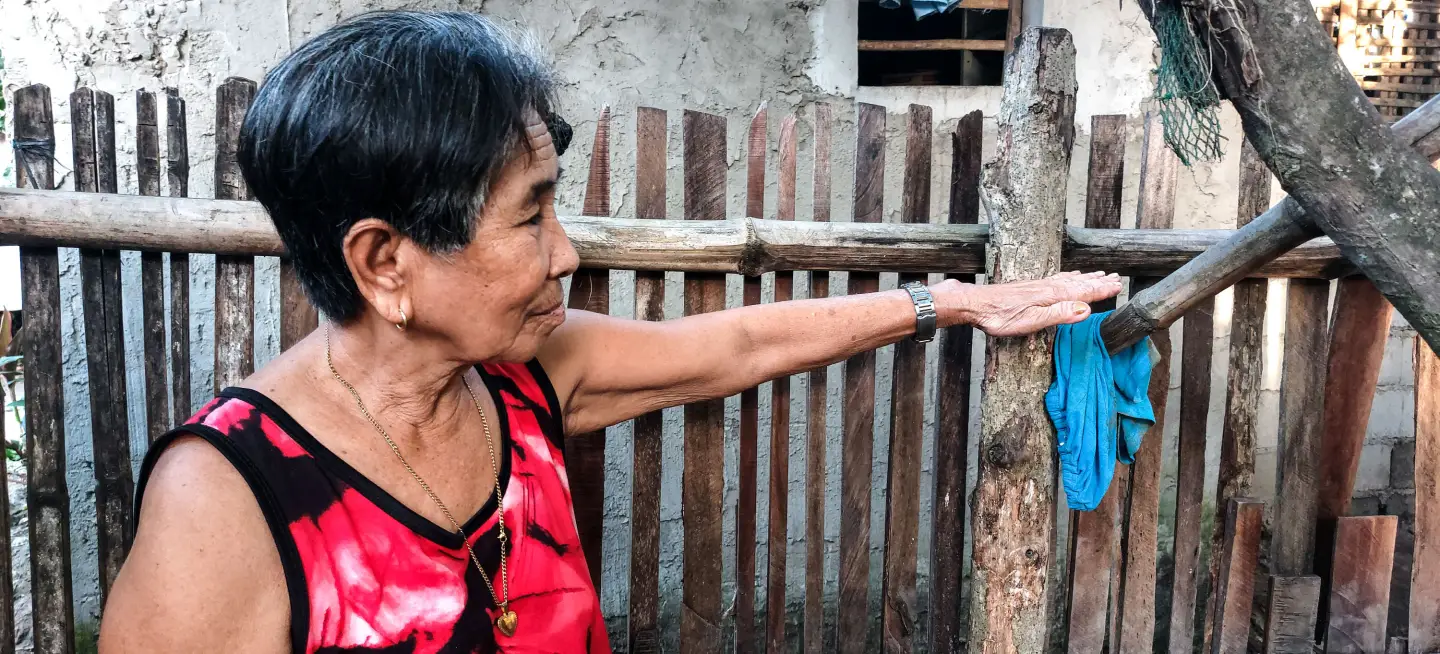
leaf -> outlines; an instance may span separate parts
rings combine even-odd
[[[0,367],[6,366],[23,360],[23,355],[10,355],[6,356],[0,357]]]
[[[12,401],[5,406],[6,409],[14,409],[18,408],[23,409],[26,401],[22,398],[22,399]]]

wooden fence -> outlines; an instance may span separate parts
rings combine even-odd
[[[1179,411],[1178,452],[1163,452],[1159,427],[1152,429],[1132,466],[1120,466],[1109,494],[1097,511],[1059,516],[1071,538],[1055,551],[1029,555],[1068,562],[1051,572],[1051,648],[1077,652],[1310,651],[1317,638],[1334,652],[1437,651],[1440,639],[1440,362],[1420,344],[1416,359],[1416,531],[1409,633],[1388,642],[1386,621],[1396,529],[1394,517],[1351,517],[1348,506],[1391,311],[1366,280],[1341,280],[1332,328],[1328,308],[1336,255],[1328,249],[1304,267],[1268,267],[1266,275],[1291,277],[1287,302],[1278,486],[1267,529],[1264,504],[1252,498],[1266,294],[1263,278],[1236,286],[1215,534],[1208,569],[1201,558],[1213,303],[1201,302],[1184,319],[1183,351],[1173,360],[1167,330],[1153,335],[1160,355],[1150,393],[1161,426],[1167,411]],[[964,652],[970,638],[966,527],[973,519],[967,488],[973,331],[948,329],[934,346],[903,342],[895,348],[893,387],[877,389],[875,352],[857,355],[844,366],[841,450],[826,451],[826,370],[809,372],[803,431],[792,433],[790,380],[772,384],[772,432],[762,439],[756,389],[741,395],[734,579],[724,579],[724,402],[719,400],[685,407],[681,651],[716,652],[728,638],[737,651],[868,651]],[[126,394],[144,392],[146,430],[152,437],[190,414],[189,251],[217,252],[214,332],[216,386],[238,383],[253,367],[254,253],[276,243],[237,220],[204,224],[221,234],[259,234],[254,241],[195,235],[191,245],[170,246],[168,289],[158,249],[142,254],[144,388],[127,388],[120,304],[119,246],[175,237],[147,232],[140,222],[105,234],[74,227],[107,211],[97,203],[70,224],[36,206],[78,206],[68,193],[0,192],[0,243],[21,244],[27,410],[26,453],[36,653],[74,652],[60,332],[61,310],[57,245],[85,245],[80,253],[103,597],[127,552],[133,491]],[[835,113],[856,113],[854,222],[882,223],[886,112],[881,106],[822,104],[780,119],[777,205],[765,207],[768,110],[755,114],[747,137],[746,217],[796,221],[798,158],[813,157],[813,222],[830,221]],[[701,221],[725,215],[727,131],[724,116],[643,108],[636,111],[635,219],[664,220],[667,196],[682,192],[685,219]],[[658,413],[635,419],[631,506],[627,621],[614,646],[631,652],[659,652],[661,421]],[[163,174],[172,197],[188,195],[186,102],[167,89],[167,125],[158,125],[155,93],[137,92],[136,173],[140,195],[159,196]],[[76,191],[111,195],[118,190],[113,98],[108,93],[82,87],[70,95]],[[1127,116],[1096,116],[1091,119],[1085,227],[1120,233]],[[627,564],[601,556],[605,489],[604,432],[566,440],[580,536],[598,587],[603,566]],[[15,92],[16,167],[21,186],[53,189],[53,98],[38,84]],[[979,234],[980,202],[982,116],[974,111],[954,131],[947,234]],[[928,107],[912,106],[906,116],[902,222],[934,222],[931,199],[933,119]],[[1178,163],[1146,120],[1136,234],[1172,227]],[[237,128],[257,86],[232,78],[216,90],[216,198],[250,199],[234,160]],[[842,269],[865,244],[841,244],[804,264],[774,268],[774,301],[784,301],[807,278],[811,298],[877,290],[877,263],[850,272],[848,288],[830,288],[828,274],[795,275],[796,270]],[[877,393],[892,393],[880,587],[870,585],[871,479]],[[1162,459],[1178,457],[1173,580],[1169,592],[1156,594]],[[725,308],[726,273],[696,258],[676,257],[670,269],[683,272],[686,315]],[[585,216],[610,216],[611,122],[608,110],[598,120],[583,206]],[[610,278],[599,253],[580,247],[585,265],[571,283],[570,306],[608,312]],[[280,341],[286,348],[317,325],[290,269],[281,265]],[[1244,224],[1268,208],[1271,177],[1248,145],[1242,158],[1237,223]],[[118,205],[198,225],[224,211],[259,211],[253,206],[154,199]],[[827,568],[824,557],[826,461],[840,457],[839,568]],[[661,320],[666,265],[653,260],[634,277],[637,319]],[[935,405],[933,512],[920,514],[925,406]],[[667,126],[677,118],[683,127],[683,189],[666,188]],[[1113,254],[1109,268],[1148,271],[1131,279],[1132,293],[1165,275],[1138,249]],[[769,502],[768,535],[757,534],[757,488],[763,482],[774,499],[803,490],[805,512],[791,517],[785,501]],[[923,522],[931,533],[929,605],[919,605],[916,542]],[[804,608],[796,615],[785,606],[787,565],[804,568]],[[8,588],[0,604],[0,652],[13,652],[13,606]],[[804,443],[804,489],[789,488],[791,442]],[[924,384],[926,347],[939,347],[938,393],[930,397]],[[787,525],[804,521],[805,556],[786,559]],[[822,591],[827,580],[838,579],[838,603],[828,624]],[[761,277],[749,274],[743,284],[743,303],[761,303]],[[1181,369],[1180,406],[1166,407],[1171,367]],[[799,152],[796,125],[808,122],[813,152]],[[770,479],[756,478],[760,446],[769,447]],[[976,577],[975,597],[1009,581]],[[879,629],[872,629],[869,596],[880,593]],[[981,475],[999,456],[981,446]],[[0,525],[0,554],[9,550],[9,525]],[[769,550],[768,569],[757,570],[757,547]],[[978,263],[952,274],[972,282]],[[1196,592],[1204,576],[1212,578],[1208,597]],[[901,267],[902,280],[921,274]]]

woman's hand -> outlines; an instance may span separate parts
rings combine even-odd
[[[1101,272],[1086,273],[1064,272],[1045,279],[983,286],[947,280],[932,287],[941,325],[970,324],[991,336],[1014,336],[1032,333],[1055,325],[1076,323],[1088,318],[1092,314],[1088,303],[1115,297],[1123,288],[1118,275]]]

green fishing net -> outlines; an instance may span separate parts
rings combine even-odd
[[[1196,35],[1183,7],[1175,0],[1157,0],[1154,6],[1155,30],[1161,49],[1161,62],[1157,72],[1155,96],[1158,102],[1165,142],[1187,168],[1197,162],[1219,160],[1222,155],[1222,138],[1219,121],[1220,95],[1211,80],[1211,68],[1206,43]]]

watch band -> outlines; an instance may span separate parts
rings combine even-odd
[[[927,286],[919,282],[908,282],[900,286],[909,294],[914,305],[916,317],[916,330],[913,337],[915,341],[923,343],[932,341],[936,332],[937,318],[933,297]]]

